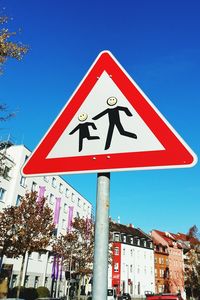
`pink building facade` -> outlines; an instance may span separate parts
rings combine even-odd
[[[172,233],[159,231],[154,229],[151,233],[153,239],[155,239],[162,244],[167,246],[168,247],[168,251],[169,257],[168,255],[169,271],[169,289],[171,293],[176,293],[181,292],[182,295],[184,295],[184,265],[183,250],[181,244],[180,244]]]

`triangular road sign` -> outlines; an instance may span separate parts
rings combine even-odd
[[[197,161],[197,157],[136,84],[110,52],[105,51],[100,53],[88,72],[68,102],[24,166],[22,171],[24,175],[34,175],[74,173],[115,171],[135,169],[145,169],[187,167],[193,166]]]

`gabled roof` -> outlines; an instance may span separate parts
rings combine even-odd
[[[188,234],[178,233],[177,232],[176,237],[177,239],[181,241],[188,242],[193,244],[197,244],[200,243],[200,241],[194,237],[190,237]]]
[[[175,234],[169,232],[165,232],[157,230],[153,230],[158,234],[168,243],[169,247],[173,247],[175,242],[177,246],[179,249],[183,249],[182,248],[181,242],[180,244],[177,239]]]

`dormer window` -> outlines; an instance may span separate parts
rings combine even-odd
[[[126,243],[126,236],[124,234],[123,238],[123,242]]]
[[[119,242],[119,234],[115,234],[114,237],[114,241]]]

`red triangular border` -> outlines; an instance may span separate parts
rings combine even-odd
[[[96,60],[69,101],[29,159],[25,165],[22,171],[24,175],[60,174],[71,173],[97,172],[126,170],[133,169],[152,169],[159,168],[188,167],[192,166],[197,162],[197,157],[189,147],[175,131],[127,73],[109,51],[105,51],[100,53]],[[166,150],[158,151],[137,152],[127,153],[122,153],[94,155],[60,158],[46,158],[84,101],[103,72],[107,72],[118,87],[146,124],[151,130]]]

